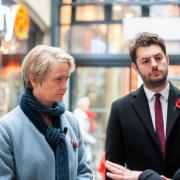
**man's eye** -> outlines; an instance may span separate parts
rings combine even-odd
[[[143,60],[142,63],[144,64],[146,64],[150,61],[146,60]]]
[[[161,60],[163,58],[159,56],[160,57],[156,57],[156,60]]]

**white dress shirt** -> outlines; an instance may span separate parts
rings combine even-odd
[[[160,99],[163,116],[164,128],[164,134],[166,138],[166,132],[167,116],[168,101],[169,91],[170,89],[169,82],[166,87],[160,92],[159,93],[161,94]],[[154,106],[155,100],[155,96],[153,96],[157,93],[155,93],[144,86],[143,85],[145,93],[147,97],[150,110],[152,121],[154,128],[156,131],[155,122],[155,115]]]

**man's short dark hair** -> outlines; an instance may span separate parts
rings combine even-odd
[[[134,40],[130,41],[129,47],[129,51],[130,57],[131,57],[133,62],[136,63],[136,52],[139,47],[147,47],[151,45],[156,45],[160,46],[165,55],[166,55],[166,49],[164,40],[156,34],[148,33],[149,32],[145,32],[138,34],[136,38]]]

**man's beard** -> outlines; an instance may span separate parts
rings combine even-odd
[[[149,87],[154,88],[163,86],[165,84],[167,80],[168,71],[167,70],[164,74],[164,76],[162,78],[153,80],[152,79],[148,79],[148,78],[144,76],[140,73],[140,75],[145,85],[147,85]]]

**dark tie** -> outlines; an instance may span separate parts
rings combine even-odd
[[[163,116],[162,111],[160,99],[161,94],[155,94],[156,99],[155,100],[154,108],[155,112],[155,120],[156,132],[159,142],[161,150],[163,157],[164,159],[165,157],[165,143],[164,128]]]

